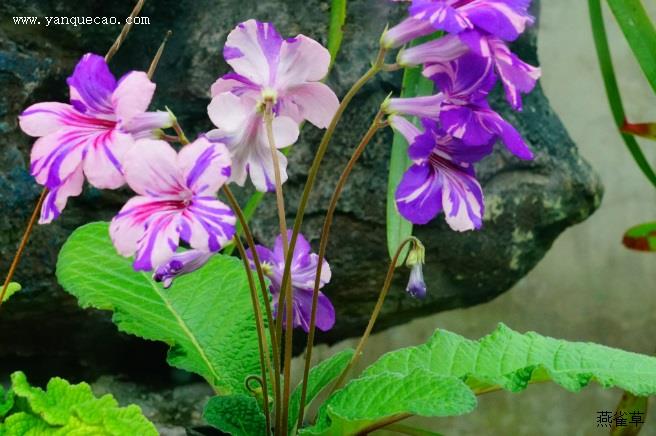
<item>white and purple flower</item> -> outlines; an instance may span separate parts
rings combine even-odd
[[[453,230],[463,231],[481,228],[484,209],[483,191],[475,177],[473,164],[492,152],[493,143],[476,146],[467,145],[442,131],[434,121],[424,120],[425,133],[421,133],[416,127],[414,133],[406,120],[401,122],[405,127],[398,128],[394,121],[398,123],[401,119],[392,120],[392,126],[402,132],[411,144],[409,154],[414,163],[404,175],[396,191],[396,203],[400,214],[414,224],[426,224],[437,216],[440,212],[444,212],[446,221]]]
[[[158,266],[152,276],[154,281],[162,283],[164,288],[169,288],[172,284],[175,278],[196,271],[205,265],[213,255],[214,253],[208,251],[193,249],[174,253],[168,261]]]
[[[151,135],[156,129],[170,126],[170,117],[164,112],[148,113],[149,122],[145,124],[140,122],[152,99],[156,87],[143,72],[132,72],[125,75],[117,82],[102,56],[87,53],[81,58],[68,82],[70,90],[70,104],[54,102],[37,103],[27,108],[19,117],[20,128],[27,134],[38,138],[32,149],[30,171],[38,183],[50,189],[41,211],[40,224],[48,223],[57,218],[66,205],[68,198],[81,193],[85,177],[92,186],[103,189],[116,189],[125,183],[122,161],[124,153],[135,143],[132,133],[143,137]],[[129,123],[134,127],[126,128]]]
[[[128,201],[110,224],[110,233],[117,251],[125,257],[135,255],[134,269],[146,271],[156,269],[169,262],[182,240],[195,249],[207,252],[217,252],[231,240],[235,232],[236,217],[227,206],[216,198],[217,192],[230,176],[230,155],[224,144],[211,142],[203,137],[184,147],[178,154],[166,141],[143,139],[125,155],[125,177],[128,184],[138,195]]]
[[[249,20],[240,24],[228,35],[223,56],[234,71],[220,78],[212,85],[211,92],[213,99],[208,108],[209,116],[219,130],[211,133],[210,137],[219,138],[228,145],[233,155],[233,180],[242,186],[248,173],[259,191],[273,190],[273,164],[264,125],[263,114],[266,104],[271,104],[275,118],[273,129],[277,147],[282,148],[293,144],[298,139],[298,126],[304,119],[320,128],[327,128],[339,105],[339,101],[334,92],[326,85],[320,82],[328,72],[331,58],[329,52],[317,42],[303,35],[287,39],[283,39],[272,24]],[[280,154],[281,174],[286,178],[286,159]]]
[[[291,279],[293,308],[293,326],[302,328],[308,333],[310,323],[313,291],[318,263],[318,255],[312,252],[310,243],[299,233],[291,265]],[[278,314],[277,305],[281,288],[285,265],[283,244],[280,234],[276,239],[272,250],[260,245],[255,247],[265,274],[271,282],[269,289],[273,299],[274,315]],[[335,322],[335,311],[331,302],[323,293],[319,292],[316,323],[317,328],[323,331],[331,330]],[[331,270],[326,260],[324,259],[320,281],[320,289],[329,282],[331,277]],[[247,254],[252,263],[252,255],[249,248]],[[283,322],[286,313],[283,309]],[[291,237],[290,231],[287,238]]]

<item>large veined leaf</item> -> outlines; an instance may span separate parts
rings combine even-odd
[[[651,222],[633,227],[626,232],[623,238],[623,244],[628,248],[635,250],[656,252],[656,222]]]
[[[609,5],[627,40],[642,69],[653,89],[656,93],[656,29],[640,0],[608,0]]]
[[[571,392],[577,392],[594,380],[604,387],[619,387],[638,396],[656,395],[656,358],[589,343],[570,342],[542,336],[533,332],[519,334],[501,323],[494,332],[478,340],[470,340],[448,331],[438,330],[426,344],[403,349],[386,354],[364,371],[364,377],[390,373],[406,374],[420,368],[439,376],[452,376],[464,380],[477,394],[501,388],[511,391],[522,391],[530,382],[553,381]]]
[[[473,393],[462,381],[454,377],[443,377],[419,368],[407,374],[383,373],[374,376],[355,379],[333,395],[321,408],[315,425],[302,430],[299,434],[306,435],[339,436],[360,434],[377,428],[387,422],[393,422],[409,414],[430,417],[457,416],[471,412],[476,406],[477,402]]]
[[[10,390],[6,392],[5,391],[2,385],[0,385],[0,422],[4,416],[13,408],[14,402],[14,393]]]
[[[319,363],[310,370],[308,378],[308,386],[306,394],[306,403],[309,405],[317,396],[321,391],[338,377],[346,367],[353,356],[355,350],[351,349],[346,349]],[[289,406],[289,430],[291,431],[297,423],[302,391],[302,383],[296,387],[291,396]]]
[[[201,375],[221,394],[245,392],[244,381],[249,374],[260,374],[259,355],[253,310],[246,275],[241,262],[235,258],[219,255],[214,256],[207,265],[192,274],[179,277],[168,290],[152,280],[149,274],[134,272],[130,260],[117,255],[110,240],[107,223],[92,223],[77,229],[66,242],[60,253],[57,265],[57,277],[64,289],[78,298],[81,306],[114,311],[113,319],[121,331],[147,339],[165,342],[171,346],[168,359],[171,365]]]
[[[266,424],[266,419],[258,404],[256,399],[252,396],[241,394],[226,396],[218,396],[211,398],[205,408],[203,416],[206,421],[211,425],[226,433],[236,436],[256,436],[265,434]]]
[[[73,386],[61,378],[54,378],[50,380],[45,391],[39,388],[31,387],[23,373],[18,372],[11,375],[13,395],[22,402],[16,411],[8,416],[0,426],[0,434],[7,436],[42,436],[51,435],[82,436],[86,435],[109,436],[138,435],[142,436],[158,435],[155,427],[143,416],[139,407],[133,404],[122,409],[111,395],[106,395],[100,398],[94,396],[89,385],[82,383]]]

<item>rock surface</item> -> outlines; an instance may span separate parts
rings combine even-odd
[[[526,99],[523,113],[511,112],[498,91],[492,104],[520,130],[538,155],[534,162],[519,161],[500,148],[477,168],[486,194],[487,209],[483,231],[461,234],[450,231],[441,218],[415,230],[427,247],[426,279],[430,296],[423,302],[414,301],[403,293],[408,271],[400,270],[377,327],[392,326],[421,315],[486,302],[508,289],[535,266],[563,230],[587,218],[599,204],[603,189],[597,176],[582,158],[539,87]],[[101,192],[87,188],[83,197],[71,200],[63,217],[52,225],[37,228],[16,277],[26,288],[0,312],[0,360],[2,369],[28,365],[36,358],[77,378],[114,369],[163,370],[164,347],[119,335],[105,312],[83,311],[56,283],[53,272],[58,250],[72,230],[89,221],[110,219],[126,199],[127,192]],[[27,173],[31,140],[17,129],[16,118],[21,109],[37,101],[67,100],[65,79],[81,54],[91,51],[104,54],[121,28],[117,26],[14,25],[11,16],[127,16],[133,2],[89,2],[4,0],[0,6],[0,150],[0,199],[5,211],[0,218],[0,272],[7,269],[18,240],[40,190]],[[306,34],[326,43],[329,2],[317,0],[185,0],[148,2],[141,15],[149,17],[150,25],[136,26],[111,65],[116,74],[147,67],[167,29],[174,31],[155,78],[159,88],[153,108],[172,107],[191,137],[212,127],[205,112],[211,83],[227,69],[220,52],[227,33],[239,21],[253,17],[274,22],[283,35]],[[379,134],[365,152],[340,201],[328,253],[334,278],[326,290],[338,310],[336,328],[318,339],[330,342],[360,333],[375,302],[388,262],[385,235],[385,202],[391,133]],[[400,74],[383,74],[363,89],[343,119],[322,167],[303,227],[304,234],[316,244],[326,207],[338,176],[384,96],[399,89]],[[329,82],[340,96],[367,68],[384,25],[399,19],[399,7],[382,0],[351,0],[343,47]],[[290,155],[290,179],[286,186],[289,217],[291,221],[321,132],[306,125],[301,140]],[[272,196],[268,196],[253,224],[258,239],[270,244],[277,227]],[[537,30],[531,31],[513,47],[527,61],[537,65]],[[238,191],[243,201],[249,193],[248,189]]]

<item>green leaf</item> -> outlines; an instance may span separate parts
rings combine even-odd
[[[387,218],[386,222],[388,251],[392,260],[401,243],[412,235],[413,225],[399,214],[396,204],[395,193],[404,173],[412,164],[407,154],[408,144],[404,136],[396,131],[393,138],[388,179],[387,206]],[[430,95],[434,89],[434,83],[422,75],[422,66],[404,70],[401,93],[400,97],[410,97]],[[440,37],[439,32],[426,38],[421,39],[413,45]],[[404,260],[407,249],[399,258],[399,264]]]
[[[15,396],[26,403],[26,409],[8,417],[0,428],[0,433],[7,436],[16,435],[68,435],[74,436],[93,435],[121,436],[128,434],[149,436],[158,434],[155,427],[143,416],[139,407],[134,405],[119,409],[118,402],[109,394],[98,399],[94,396],[89,385],[84,382],[73,386],[61,378],[54,378],[50,380],[45,391],[39,388],[31,387],[23,373],[17,372],[11,375],[12,387]]]
[[[134,272],[131,260],[118,256],[110,240],[107,223],[92,223],[79,228],[72,234],[60,252],[57,267],[57,277],[64,289],[78,298],[81,306],[114,311],[113,320],[122,331],[147,339],[162,341],[170,345],[168,360],[171,365],[203,376],[218,393],[232,393],[245,392],[244,381],[248,375],[260,374],[258,342],[251,300],[245,272],[241,260],[217,254],[202,268],[192,274],[179,277],[169,289],[165,289],[148,274]]]
[[[601,5],[601,0],[588,0],[590,17],[593,35],[598,58],[603,79],[609,103],[617,128],[621,131],[627,118],[624,108],[618,84],[613,65],[604,23]],[[640,146],[634,137],[627,133],[621,133],[622,138],[627,148],[633,157],[636,163],[648,180],[656,187],[656,175],[649,162],[646,158]]]
[[[403,349],[386,354],[364,371],[364,377],[390,373],[406,374],[420,368],[438,376],[462,378],[477,394],[502,389],[516,392],[525,389],[529,382],[553,381],[571,392],[578,392],[593,380],[605,387],[619,387],[636,395],[642,396],[656,394],[656,358],[589,343],[570,342],[542,336],[532,332],[521,335],[501,323],[494,332],[477,341],[468,339],[448,331],[438,330],[426,344]]]
[[[628,42],[643,71],[655,93],[656,91],[656,29],[640,0],[608,0],[608,3]]]
[[[430,417],[456,416],[471,412],[476,406],[476,398],[469,388],[459,379],[452,377],[442,377],[422,369],[418,369],[407,374],[385,373],[353,380],[342,389],[336,392],[321,408],[315,425],[299,432],[303,435],[346,435],[365,434],[369,431],[403,418],[409,414]]]
[[[331,5],[331,14],[328,38],[328,47],[331,57],[331,67],[334,63],[342,42],[344,34],[343,29],[346,20],[347,0],[332,0]]]
[[[306,395],[306,404],[309,405],[325,387],[335,380],[342,372],[346,367],[354,354],[354,349],[346,349],[319,363],[310,370],[308,378],[308,387]],[[289,431],[291,432],[297,423],[302,391],[302,382],[294,390],[290,399],[289,408]]]
[[[626,232],[623,238],[623,244],[628,248],[635,250],[656,252],[656,222],[651,222],[633,227]]]
[[[2,300],[4,302],[6,302],[11,297],[23,288],[21,286],[19,283],[14,282],[10,282],[8,286],[5,294]]]
[[[255,436],[265,434],[266,424],[266,419],[254,397],[241,394],[226,396],[218,396],[211,398],[205,408],[203,416],[206,421],[211,425],[222,431],[230,434],[234,436]]]
[[[0,422],[4,416],[13,408],[14,404],[14,394],[12,390],[5,392],[4,388],[0,384]]]

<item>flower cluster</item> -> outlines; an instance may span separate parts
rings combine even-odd
[[[408,18],[384,33],[381,42],[387,48],[400,47],[420,37],[440,31],[448,32],[445,36],[399,51],[398,63],[405,67],[423,65],[423,74],[434,82],[439,92],[433,96],[389,99],[385,106],[392,127],[403,135],[410,144],[408,152],[413,163],[398,186],[396,200],[399,213],[414,224],[425,224],[443,211],[447,222],[453,230],[463,231],[481,228],[484,209],[483,193],[474,173],[473,164],[492,152],[494,143],[499,140],[520,159],[533,159],[533,154],[515,128],[490,107],[486,97],[500,79],[508,99],[513,109],[522,110],[521,94],[531,91],[540,75],[540,69],[522,62],[508,47],[506,43],[516,39],[534,20],[528,12],[531,0],[411,0]],[[403,116],[418,117],[421,121],[420,129]]]
[[[20,115],[19,122],[23,132],[38,138],[31,152],[31,174],[49,190],[42,207],[40,223],[49,223],[60,215],[69,197],[81,194],[85,178],[92,186],[102,189],[117,189],[126,184],[135,194],[111,221],[110,233],[114,246],[121,255],[134,258],[134,270],[153,271],[153,279],[168,288],[176,277],[200,269],[217,252],[230,243],[235,234],[236,217],[232,210],[217,198],[218,191],[230,181],[243,185],[248,174],[257,190],[273,191],[274,171],[265,115],[269,111],[275,147],[284,148],[298,141],[300,123],[306,120],[320,128],[327,127],[338,108],[338,98],[328,86],[320,82],[328,72],[331,55],[319,43],[303,35],[284,40],[271,24],[249,20],[237,26],[228,36],[223,56],[235,71],[218,79],[211,87],[212,100],[208,107],[208,115],[218,129],[208,132],[178,151],[163,139],[171,139],[161,130],[178,126],[175,117],[168,111],[146,112],[156,89],[145,72],[132,72],[116,80],[103,57],[93,54],[83,55],[69,80],[70,104],[51,102],[33,104]],[[307,329],[318,256],[311,253],[309,244],[301,237],[294,253],[292,280],[294,307],[294,326]],[[272,252],[261,246],[256,247],[272,284],[270,290],[274,299],[279,294],[284,265],[280,239]],[[319,329],[328,330],[334,323],[334,309],[326,296],[319,294]],[[321,286],[330,281],[330,268],[324,260]],[[286,157],[278,151],[283,182],[286,178]],[[191,249],[178,250],[183,244]]]

